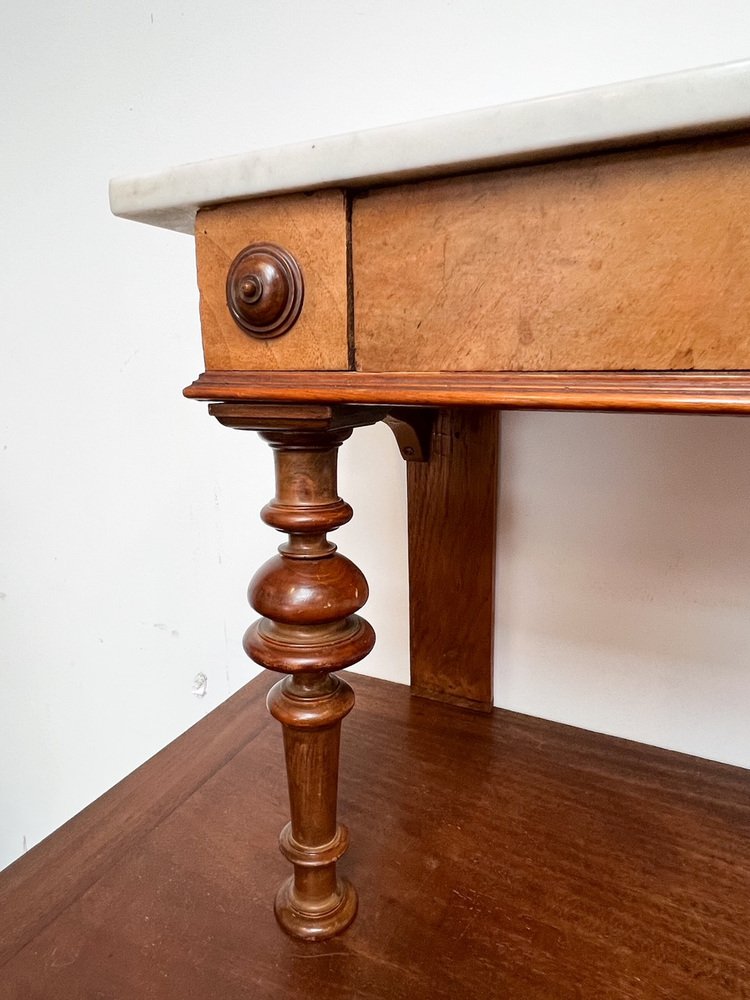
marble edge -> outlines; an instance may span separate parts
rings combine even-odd
[[[335,186],[354,186],[377,182],[405,180],[534,159],[550,154],[591,150],[628,142],[644,142],[672,136],[722,131],[750,122],[750,59],[474,110],[301,142],[174,167],[158,173],[112,179],[109,186],[110,210],[119,217],[191,234],[198,208],[229,201]]]

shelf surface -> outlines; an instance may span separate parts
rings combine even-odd
[[[114,215],[192,234],[196,211],[202,206],[287,192],[337,186],[349,187],[461,172],[689,135],[703,135],[745,126],[750,120],[750,60],[742,60],[422,120],[316,139],[173,167],[158,173],[117,178],[110,181],[110,204]]]
[[[750,995],[750,772],[501,711],[486,717],[411,697],[407,688],[354,675],[358,705],[344,725],[340,815],[352,830],[352,846],[341,865],[360,890],[360,915],[349,932],[324,944],[304,944],[285,937],[275,924],[270,902],[288,867],[274,846],[287,812],[280,731],[265,711],[264,696],[273,679],[264,674],[0,875],[0,997],[4,1000],[150,1000],[246,1000],[422,1000],[507,997],[517,1000],[739,1000]]]

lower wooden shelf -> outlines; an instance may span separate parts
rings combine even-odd
[[[0,997],[16,1000],[147,1000],[235,1000],[502,998],[517,1000],[638,1000],[648,998],[750,998],[750,772],[500,711],[485,717],[410,696],[407,688],[354,675],[358,705],[344,725],[339,816],[352,830],[352,847],[340,866],[360,890],[360,916],[347,934],[323,944],[304,944],[285,937],[274,922],[271,901],[287,867],[274,845],[288,812],[279,730],[265,711],[264,696],[273,679],[263,675],[4,872],[0,880]]]

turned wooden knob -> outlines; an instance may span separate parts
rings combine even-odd
[[[282,247],[269,243],[257,243],[247,247],[239,253],[230,266],[227,279],[227,305],[236,323],[251,336],[262,339],[277,337],[285,333],[294,325],[301,311],[304,289],[301,271],[294,257]]]

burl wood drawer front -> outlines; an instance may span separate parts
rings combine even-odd
[[[199,211],[196,221],[196,248],[203,344],[206,370],[280,370],[289,369],[332,370],[348,368],[347,293],[347,218],[344,197],[341,191],[322,191],[309,195],[299,194],[235,203]],[[227,276],[233,260],[247,245],[271,243],[292,254],[301,272],[304,289],[300,315],[287,332],[269,339],[258,339],[241,328],[233,318],[227,304]]]
[[[355,199],[352,216],[356,365],[362,371],[662,369],[750,369],[750,141],[747,137],[594,157],[380,189]]]

